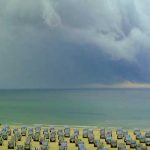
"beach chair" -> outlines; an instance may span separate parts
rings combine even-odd
[[[105,142],[108,144],[112,143],[111,142],[112,138],[113,137],[109,136],[105,138]]]
[[[140,132],[136,134],[136,140],[140,140],[138,139],[142,136],[141,132]]]
[[[22,137],[21,133],[19,131],[17,132],[16,130],[15,134],[16,138],[17,141],[21,141]]]
[[[75,136],[79,136],[79,129],[74,128],[76,129],[74,129],[74,134]]]
[[[128,130],[123,130],[123,136],[126,137],[124,136],[128,135]]]
[[[75,143],[75,139],[79,138],[78,137],[77,135],[71,135],[70,138],[70,143]]]
[[[38,132],[34,132],[36,133],[32,135],[34,136],[32,137],[34,141],[39,141],[40,137],[40,133]]]
[[[150,146],[150,138],[146,138],[145,140],[146,146]]]
[[[16,145],[16,144],[15,140],[11,139],[12,140],[8,141],[8,149],[14,149]]]
[[[21,130],[26,130],[27,132],[27,127],[28,126],[24,125],[22,127],[21,125]]]
[[[3,139],[3,140],[7,140],[8,138],[8,136],[7,131],[2,131],[2,135],[1,135]]]
[[[94,139],[94,147],[98,147],[99,143],[100,145],[100,140],[98,139]]]
[[[70,128],[66,127],[64,130],[64,136],[66,137],[70,137]]]
[[[116,133],[117,134],[119,132],[123,132],[123,130],[120,126],[120,128],[117,128]]]
[[[59,139],[58,144],[60,147],[61,144],[64,140],[64,136],[60,136]]]
[[[131,148],[136,148],[137,145],[135,140],[131,140],[130,147]]]
[[[64,141],[60,144],[59,149],[60,150],[67,150],[67,141]]]
[[[79,144],[78,145],[78,150],[87,150],[85,146],[85,144],[81,143]]]
[[[6,126],[5,124],[4,129],[7,133],[8,136],[11,136],[11,129],[7,124]]]
[[[125,142],[129,139],[131,139],[130,135],[125,135],[124,138],[124,142]]]
[[[63,130],[62,129],[58,129],[57,133],[58,137],[60,136],[64,136]]]
[[[139,128],[135,128],[134,131],[134,135],[136,135],[140,133],[141,132]]]
[[[43,131],[43,135],[46,131],[46,133],[50,132],[48,130],[48,128],[44,128]]]
[[[117,139],[123,139],[123,131],[117,131]]]
[[[106,136],[112,136],[112,130],[108,130],[106,133]]]
[[[105,128],[101,128],[100,131],[100,137],[101,139],[105,139]]]
[[[94,135],[92,134],[88,134],[88,140],[89,144],[93,144],[94,142]]]
[[[31,139],[29,135],[26,139],[26,140],[24,144],[24,150],[31,150]]]
[[[3,139],[0,135],[0,146],[4,145],[3,144]]]
[[[50,127],[50,132],[56,132],[54,127]]]
[[[41,127],[40,126],[36,126],[35,129],[35,133],[38,132],[38,134],[41,130]]]
[[[22,126],[21,129],[21,134],[22,136],[26,136],[27,131],[27,127],[26,126]]]
[[[50,133],[50,142],[56,142],[56,137],[55,133]]]
[[[150,138],[150,131],[146,131],[145,134],[145,138]]]
[[[101,133],[100,135],[100,139],[105,139],[105,133]]]
[[[78,144],[84,144],[84,142],[80,139],[75,139],[75,146],[78,146]]]
[[[43,130],[43,134],[46,132],[48,132],[48,128],[44,128]]]
[[[39,143],[41,146],[44,141],[45,140],[44,137],[40,137],[39,142]]]
[[[145,137],[141,135],[139,138],[139,142],[141,143],[145,143],[146,138]]]
[[[111,143],[110,141],[111,148],[117,148],[117,140],[111,140]]]
[[[105,128],[100,128],[100,133],[105,133]]]
[[[130,136],[129,138],[126,139],[126,145],[130,145],[132,140]]]
[[[13,134],[16,134],[14,133],[19,131],[19,129],[18,128],[14,128],[13,130]]]
[[[33,128],[29,128],[28,131],[28,136],[32,137],[33,135]]]
[[[53,130],[50,132],[50,136],[52,134],[56,136],[56,132],[57,131]]]
[[[83,128],[83,133],[82,137],[85,138],[89,137],[88,136],[88,129],[86,127],[84,130]]]
[[[48,141],[45,141],[42,143],[41,150],[49,150],[49,145]]]
[[[100,142],[97,146],[97,150],[99,150],[103,148],[104,148],[104,146],[103,142]]]
[[[32,137],[31,136],[27,136],[26,141],[30,141],[31,142],[32,141]]]
[[[12,136],[10,140],[8,142],[8,149],[14,149],[16,146],[16,137],[14,136]]]
[[[93,133],[93,129],[88,129],[88,135],[94,134]]]
[[[44,132],[44,137],[45,139],[49,139],[50,136],[48,132]]]

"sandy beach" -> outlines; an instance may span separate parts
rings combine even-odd
[[[89,138],[82,138],[83,131],[83,127],[79,127],[76,129],[79,129],[79,135],[78,139],[81,139],[84,143],[87,149],[88,150],[97,150],[97,149],[93,144],[89,144],[88,139]],[[117,150],[117,148],[111,148],[109,143],[107,145],[104,139],[100,139],[100,134],[100,128],[93,128],[94,137],[95,139],[99,139],[101,140],[99,141],[103,142],[105,148],[106,148]],[[124,140],[122,139],[117,140],[116,129],[114,128],[105,128],[106,132],[108,130],[112,130],[112,139],[116,139],[118,144],[120,143],[124,143]],[[49,142],[50,149],[55,150],[59,150],[58,141],[58,137],[56,134],[56,142]],[[64,138],[65,141],[67,141],[68,149],[69,150],[76,150],[79,148],[75,146],[75,143],[70,143],[70,138]],[[0,146],[0,150],[7,150],[8,148],[8,142],[13,134],[13,132],[11,136],[8,136],[8,140],[4,140],[2,146]],[[36,149],[34,148],[36,147],[40,149],[41,149],[41,145],[39,143],[32,140],[32,150]],[[129,129],[128,128],[128,134],[133,138],[131,139],[136,140],[137,143],[139,143],[138,139],[137,141],[135,135],[133,134],[133,130]],[[24,144],[26,137],[27,136],[22,136],[22,137],[21,141],[17,141],[17,145],[24,145]],[[16,126],[12,125],[10,126],[11,130],[12,133],[14,128],[18,128],[20,133],[21,129],[21,126],[15,125]],[[61,127],[56,126],[55,129],[56,133],[58,130],[59,129],[63,129],[64,131],[64,126],[59,126]],[[72,126],[70,129],[70,135],[72,135],[74,131],[73,132],[74,128]],[[43,129],[48,127],[43,127],[42,125],[41,130],[41,136],[43,136]],[[147,130],[145,129],[141,130],[141,132],[144,136],[144,132]],[[2,125],[1,125],[0,128],[1,131],[4,126]],[[129,149],[131,148],[127,145],[126,148]],[[30,126],[34,128],[36,127],[34,126]],[[150,149],[150,147],[146,147],[148,148],[148,150]],[[144,143],[143,145],[145,145]]]

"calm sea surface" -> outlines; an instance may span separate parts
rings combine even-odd
[[[117,127],[121,126],[124,127],[150,127],[150,89],[83,89],[77,90],[0,90],[0,122],[4,124],[5,123],[13,124],[17,123],[28,124],[40,124],[63,125],[100,126]]]

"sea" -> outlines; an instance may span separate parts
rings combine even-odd
[[[48,125],[76,126],[107,127],[114,127],[133,128],[137,127],[142,128],[150,128],[150,89],[41,89],[43,90],[37,89],[39,90],[0,90],[0,124],[23,125],[33,125],[37,124]]]

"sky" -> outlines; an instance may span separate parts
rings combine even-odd
[[[23,1],[19,0],[0,0],[0,89],[15,88],[52,88],[85,87],[93,87],[93,85],[116,85],[129,83],[139,85],[150,85],[150,29],[150,0],[35,0],[27,0]]]

